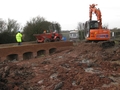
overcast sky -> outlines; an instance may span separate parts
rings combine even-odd
[[[0,18],[4,19],[2,20],[7,20],[8,18],[16,20],[23,26],[24,26],[26,22],[31,20],[34,17],[40,16],[45,18],[47,20],[53,22],[51,21],[58,22],[61,26],[62,30],[71,30],[76,29],[79,22],[84,22],[88,20],[89,20],[89,5],[94,3],[97,4],[100,9],[102,14],[102,18],[103,24],[107,24],[109,28],[113,28],[115,27],[120,28],[120,7],[119,0],[0,0]],[[93,19],[96,19],[95,15],[94,14]]]

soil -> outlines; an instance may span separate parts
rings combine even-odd
[[[100,47],[99,46],[98,44],[94,43],[80,43],[76,44],[71,48],[61,49],[55,53],[47,56],[41,55],[41,57],[35,59],[19,61],[14,61],[4,62],[0,63],[0,90],[120,90],[120,46],[118,45],[117,45],[113,47],[104,49]]]

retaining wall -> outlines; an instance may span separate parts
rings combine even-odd
[[[36,58],[42,55],[48,55],[56,51],[60,48],[64,47],[68,47],[73,46],[73,43],[68,41],[64,42],[65,41],[61,42],[53,42],[45,43],[31,44],[23,45],[17,46],[19,45],[9,46],[0,48],[0,62],[3,62],[5,60],[22,60]]]

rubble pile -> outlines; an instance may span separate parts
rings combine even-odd
[[[78,44],[73,47],[74,48],[66,49],[61,49],[55,53],[48,56],[43,55],[39,58],[28,60],[18,61],[4,62],[0,63],[0,90],[119,90],[120,88],[120,47],[118,46],[113,47],[104,49],[100,47],[95,43],[78,43]]]

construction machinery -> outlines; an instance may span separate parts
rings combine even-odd
[[[101,12],[99,8],[96,8],[97,4],[93,4],[89,6],[89,20],[85,22],[85,26],[84,24],[85,30],[85,36],[84,34],[86,42],[99,42],[100,43],[102,47],[108,47],[116,45],[114,44],[116,43],[112,40],[111,39],[110,30],[106,28],[103,28],[102,25],[102,20],[101,15],[102,17]],[[92,15],[93,13],[96,14],[97,18],[97,20],[92,20]]]
[[[36,34],[32,35],[36,37],[36,41],[39,43],[50,42],[61,41],[62,39],[62,34],[60,34],[59,29],[58,31],[55,27],[55,24],[51,24],[53,25],[50,25],[49,30],[50,32],[48,34],[46,30],[44,30],[43,34]],[[52,28],[51,29],[51,27],[52,27]]]

